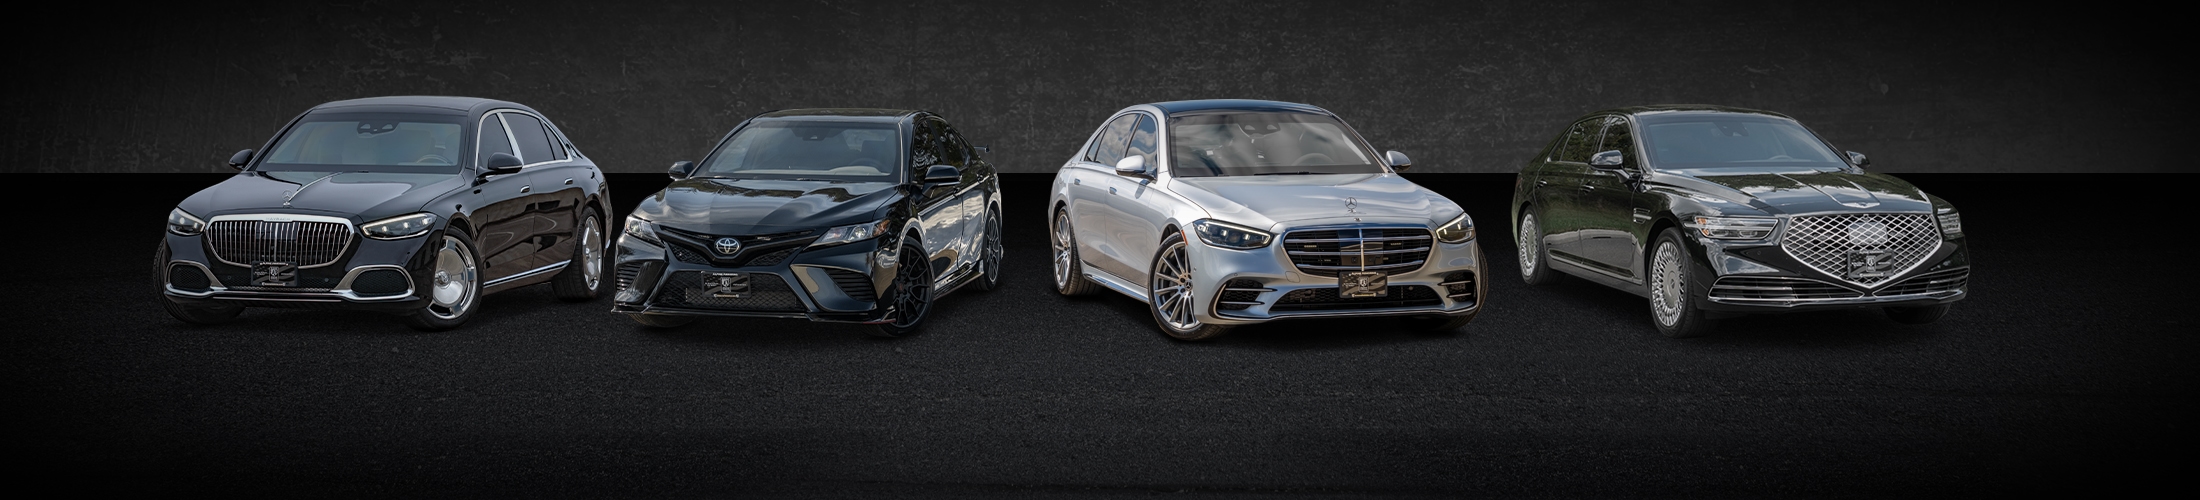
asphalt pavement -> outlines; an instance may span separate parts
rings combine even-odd
[[[1729,319],[1715,336],[1675,341],[1656,334],[1644,299],[1575,279],[1528,288],[1508,258],[1494,259],[1486,311],[1459,333],[1421,334],[1384,320],[1299,320],[1244,328],[1209,343],[1174,342],[1156,331],[1142,305],[1118,294],[1069,299],[1050,292],[1041,207],[1047,174],[1011,174],[1005,289],[958,292],[938,305],[920,336],[873,339],[859,326],[783,320],[707,319],[676,330],[648,330],[596,302],[560,303],[542,285],[486,297],[474,319],[458,331],[422,334],[373,313],[253,309],[226,326],[188,327],[160,311],[149,260],[165,210],[218,175],[12,175],[18,193],[99,188],[111,202],[22,213],[0,339],[0,386],[8,394],[13,483],[29,491],[336,496],[828,497],[1357,496],[1980,496],[2070,489],[2099,492],[2175,485],[2192,469],[2196,340],[2187,287],[2194,274],[2164,242],[2109,235],[2151,225],[2180,175],[1921,175],[1911,180],[1962,207],[1976,265],[1969,298],[1934,325],[1899,325],[1868,309]],[[1511,256],[1502,210],[1511,175],[1415,175],[1470,208],[1485,252]],[[663,181],[639,174],[613,177],[623,210]],[[2144,201],[2102,204],[2127,215],[2080,214],[2065,203],[2083,193]]]

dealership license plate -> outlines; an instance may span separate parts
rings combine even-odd
[[[1339,296],[1346,298],[1359,298],[1382,297],[1387,296],[1387,276],[1380,272],[1353,272],[1340,276],[1339,289]]]
[[[743,298],[750,290],[750,278],[748,273],[710,273],[705,276],[703,286],[705,293],[718,298]]]
[[[254,286],[267,287],[287,287],[294,286],[297,278],[297,267],[296,263],[280,262],[258,262],[253,267],[252,282]]]

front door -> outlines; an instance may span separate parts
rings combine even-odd
[[[1630,126],[1624,117],[1613,116],[1606,120],[1598,151],[1621,151],[1623,156],[1622,168],[1616,169],[1597,169],[1584,179],[1581,205],[1586,208],[1577,245],[1582,255],[1604,270],[1631,280],[1638,279],[1643,245],[1637,236],[1638,221],[1647,222],[1647,213],[1638,218],[1635,212],[1633,185],[1628,178],[1634,169],[1643,168],[1641,159],[1635,148]]]

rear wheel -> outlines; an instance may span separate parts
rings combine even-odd
[[[1555,273],[1548,269],[1547,253],[1542,244],[1542,235],[1539,223],[1534,214],[1530,212],[1523,215],[1519,225],[1516,244],[1520,271],[1524,282],[1530,285],[1540,285],[1552,283],[1558,279]]]
[[[428,290],[429,304],[404,316],[405,325],[418,330],[440,331],[454,328],[462,324],[474,314],[480,293],[480,263],[471,237],[459,229],[453,228],[446,231],[440,241],[433,243],[429,250],[435,255]]]
[[[241,314],[243,306],[224,304],[189,305],[176,302],[165,294],[170,252],[165,240],[156,249],[155,283],[160,285],[159,290],[161,294],[159,301],[166,312],[177,319],[189,324],[206,325],[223,323],[231,320]]]
[[[1056,211],[1053,227],[1052,249],[1055,286],[1058,293],[1068,296],[1087,295],[1096,291],[1098,286],[1085,278],[1082,274],[1080,257],[1077,253],[1073,229],[1066,209]]]
[[[1167,239],[1152,261],[1149,282],[1149,309],[1163,332],[1178,340],[1199,341],[1221,336],[1230,330],[1229,326],[1206,324],[1200,321],[1194,304],[1196,295],[1187,246],[1182,233],[1175,233]]]
[[[1708,333],[1715,322],[1694,306],[1687,294],[1689,279],[1687,272],[1687,254],[1681,243],[1680,233],[1669,228],[1662,231],[1653,247],[1647,282],[1654,322],[1661,333],[1674,338],[1697,337]]]
[[[575,234],[576,247],[566,268],[552,282],[554,295],[562,301],[586,301],[598,297],[603,289],[602,271],[605,266],[604,235],[600,218],[594,208],[584,210]]]
[[[933,296],[933,277],[929,257],[917,245],[905,245],[898,251],[896,272],[889,298],[891,321],[878,325],[873,335],[884,337],[901,337],[916,333],[929,309]]]
[[[1002,243],[1001,218],[997,210],[988,210],[980,262],[982,275],[975,284],[979,291],[990,291],[1000,287],[1001,275],[1001,265],[1005,252],[1005,248]]]
[[[1882,310],[1889,318],[1899,323],[1908,324],[1925,324],[1937,321],[1948,312],[1951,306],[1950,304],[1938,304],[1929,306],[1907,307],[1887,307]]]

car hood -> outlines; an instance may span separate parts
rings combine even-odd
[[[800,180],[740,179],[682,179],[644,200],[633,213],[662,226],[707,234],[732,235],[767,233],[868,222],[880,218],[879,209],[903,194],[892,182],[839,182]]]
[[[1278,223],[1314,219],[1357,217],[1371,221],[1428,221],[1433,224],[1440,224],[1458,216],[1463,211],[1451,200],[1395,174],[1334,174],[1176,178],[1172,181],[1171,190],[1201,206],[1215,219],[1269,229]]]
[[[186,199],[179,207],[201,217],[211,217],[225,214],[265,212],[288,213],[315,213],[348,218],[363,222],[415,212],[442,195],[466,186],[466,178],[457,174],[287,171],[247,171],[233,176]]]
[[[1660,181],[1695,191],[1746,204],[1767,212],[1792,214],[1837,211],[1928,212],[1933,208],[1925,195],[1912,184],[1890,175],[1841,169],[1796,167],[1783,169],[1692,169],[1661,171]]]

